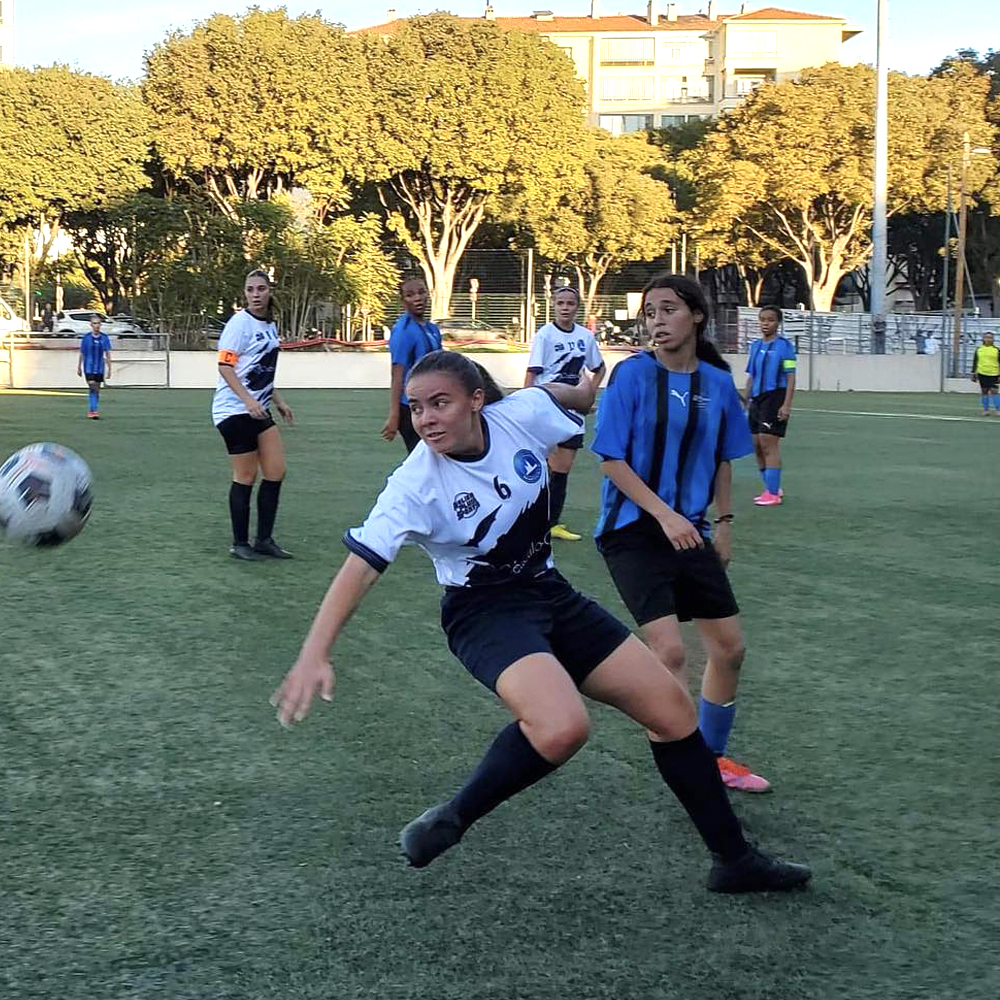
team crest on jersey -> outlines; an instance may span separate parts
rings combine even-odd
[[[457,516],[461,520],[471,517],[477,513],[481,507],[480,503],[473,493],[469,492],[461,492],[455,496],[453,503],[453,507]]]
[[[709,396],[697,394],[692,398],[697,408],[702,409],[706,408],[709,402],[711,401]]]
[[[521,480],[529,484],[537,483],[542,476],[542,462],[531,450],[523,449],[515,453],[513,460],[513,466],[516,473]]]

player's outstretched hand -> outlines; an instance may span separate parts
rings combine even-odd
[[[280,415],[285,422],[290,425],[294,425],[294,415],[292,409],[284,402],[275,404]]]
[[[317,694],[325,701],[332,701],[335,685],[334,669],[326,658],[311,659],[301,655],[270,699],[272,704],[277,710],[278,721],[284,726],[289,727],[292,722],[299,722],[305,719],[309,712],[313,699]]]
[[[386,441],[391,442],[395,437],[398,431],[399,419],[398,414],[391,414],[387,419],[381,431],[381,437]]]
[[[704,546],[704,540],[695,526],[682,515],[672,511],[659,520],[660,526],[673,547],[677,550],[686,550],[700,548]]]

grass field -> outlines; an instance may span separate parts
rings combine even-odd
[[[298,556],[293,563],[239,564],[228,558],[227,461],[203,392],[108,390],[101,423],[85,421],[86,395],[0,395],[0,457],[31,440],[58,440],[85,455],[96,476],[94,515],[83,536],[58,551],[0,550],[0,996],[7,1000],[105,1000],[129,997],[199,1000],[543,1000],[903,998],[994,1000],[1000,993],[995,944],[998,937],[997,614],[994,600],[1000,419],[981,420],[974,397],[802,394],[786,446],[785,507],[759,510],[749,502],[759,486],[752,460],[737,464],[734,581],[750,645],[732,751],[773,780],[775,794],[734,800],[754,839],[815,867],[811,889],[784,897],[720,898],[705,893],[706,856],[655,772],[643,737],[623,718],[597,708],[592,742],[561,772],[488,817],[453,852],[422,873],[405,869],[395,851],[400,826],[454,789],[506,717],[450,656],[437,626],[438,593],[425,556],[406,550],[349,627],[338,652],[338,699],[292,733],[277,726],[266,699],[294,656],[321,595],[342,557],[341,532],[362,518],[403,447],[379,441],[385,394],[361,391],[288,393],[300,423],[285,435],[290,470],[275,536]],[[557,543],[557,560],[569,579],[624,613],[592,544]],[[585,453],[573,475],[566,521],[588,530],[595,516],[597,464]]]

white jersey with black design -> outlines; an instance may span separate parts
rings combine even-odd
[[[556,444],[580,432],[582,420],[561,406],[547,390],[536,387],[520,390],[482,409],[485,448],[481,455],[461,458],[436,453],[422,441],[391,477],[363,525],[349,530],[344,537],[346,546],[380,572],[385,570],[406,543],[423,548],[433,560],[439,584],[461,587],[503,583],[534,577],[551,567],[547,454]]]
[[[536,384],[556,382],[574,385],[578,384],[584,367],[592,372],[599,369],[604,363],[594,335],[585,327],[575,323],[571,332],[560,329],[553,321],[540,327],[532,341],[527,370],[536,374]]]
[[[256,317],[246,309],[233,315],[227,323],[220,337],[218,347],[218,364],[232,366],[237,377],[252,396],[265,408],[269,406],[274,389],[275,375],[280,343],[276,323]],[[213,399],[212,414],[216,426],[229,417],[247,413],[246,406],[220,375]]]

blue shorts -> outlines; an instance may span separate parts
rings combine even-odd
[[[632,635],[626,626],[595,602],[578,592],[556,570],[552,569],[531,580],[503,585],[447,588],[441,604],[441,621],[451,651],[480,683],[495,692],[499,675],[509,666],[526,656],[537,653],[549,653],[559,661],[578,687],[594,669]]]

